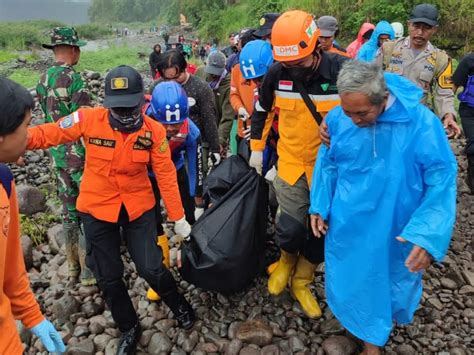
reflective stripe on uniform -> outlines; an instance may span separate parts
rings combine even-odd
[[[311,95],[310,93],[309,97],[313,100],[318,102],[325,101],[339,101],[340,99],[339,95],[337,94],[323,95]],[[300,99],[302,100],[301,94],[296,92],[291,92],[275,90],[275,96],[287,99]]]

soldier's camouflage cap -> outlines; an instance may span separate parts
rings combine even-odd
[[[81,47],[87,44],[87,42],[80,40],[76,31],[73,27],[54,27],[51,32],[51,44],[42,44],[43,48],[52,49],[58,45],[67,45]]]

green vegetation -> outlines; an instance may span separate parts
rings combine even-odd
[[[129,65],[140,70],[146,70],[148,67],[147,56],[139,56],[139,53],[148,53],[148,48],[133,48],[125,46],[112,46],[108,48],[95,51],[82,51],[80,61],[76,68],[79,71],[89,70],[103,73],[116,66],[123,64]],[[35,86],[41,74],[41,73],[35,70],[27,68],[20,68],[12,70],[8,70],[4,75],[26,87],[31,88]],[[2,58],[16,59],[16,55],[6,52],[0,52],[0,63]]]
[[[76,68],[80,71],[87,70],[97,71],[102,73],[118,65],[125,64],[132,66],[138,69],[145,68],[147,65],[147,59],[139,59],[139,52],[148,53],[149,49],[147,47],[139,48],[133,48],[126,46],[112,46],[106,49],[95,51],[82,51],[80,61]]]
[[[168,6],[168,1],[146,0],[102,0],[96,1],[94,0],[89,9],[89,16],[93,22],[115,22],[119,21],[126,22],[146,22],[151,20],[155,20],[162,9]]]
[[[198,31],[201,38],[224,42],[229,33],[250,26],[256,27],[262,14],[266,12],[280,12],[290,9],[301,9],[311,12],[316,16],[327,15],[332,15],[339,19],[341,36],[340,41],[348,44],[356,35],[361,24],[367,21],[375,23],[383,19],[405,23],[413,6],[421,2],[417,0],[366,0],[362,1],[346,0],[171,0],[165,1],[143,0],[93,0],[90,10],[91,19],[95,21],[164,21],[172,25],[179,25],[179,15],[183,13]],[[474,8],[471,0],[430,0],[440,8],[441,21],[439,32],[434,41],[439,47],[454,50],[461,49],[465,52],[474,48],[473,36],[474,16]]]
[[[21,59],[29,61],[34,61],[38,59],[38,55],[34,52],[30,54],[26,55],[23,55],[16,52],[11,52],[3,50],[0,50],[0,64],[3,63],[11,61],[17,59]]]
[[[43,243],[47,240],[47,232],[52,223],[57,223],[61,222],[61,218],[57,216],[50,213],[38,213],[31,217],[21,214],[20,217],[21,230],[23,234],[28,236],[32,241],[35,246],[37,246]]]
[[[40,47],[42,43],[45,43],[49,41],[49,32],[54,27],[65,25],[57,21],[38,20],[33,21],[13,22],[4,22],[0,23],[0,48],[8,50],[24,50],[36,47]],[[80,37],[86,39],[95,39],[104,37],[111,34],[111,28],[100,24],[87,24],[78,26],[76,28]]]
[[[18,55],[15,54],[7,51],[4,51],[0,50],[0,63],[7,62],[18,58]]]
[[[29,88],[35,87],[37,83],[40,76],[39,72],[31,69],[25,68],[18,68],[20,69],[15,69],[8,77],[12,80],[13,80],[26,87]]]
[[[85,39],[92,40],[106,37],[112,34],[112,30],[110,26],[107,26],[95,23],[93,23],[89,24],[79,25],[75,27],[80,37]]]
[[[4,22],[0,23],[0,48],[5,48],[9,50],[24,50],[34,46],[39,47],[47,38],[47,31],[56,26],[61,26],[62,24],[58,22],[42,20],[34,20],[36,21],[12,22]]]

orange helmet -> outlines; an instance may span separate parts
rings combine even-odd
[[[272,29],[271,42],[273,46],[273,51],[274,59],[281,62],[297,60],[305,57],[311,54],[314,50],[316,46],[320,32],[316,25],[312,15],[303,11],[297,10],[284,12],[275,22]]]

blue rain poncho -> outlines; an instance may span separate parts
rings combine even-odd
[[[364,44],[362,46],[357,54],[357,60],[368,62],[372,62],[375,58],[380,47],[378,43],[380,35],[389,35],[390,40],[393,40],[395,37],[393,28],[389,22],[385,21],[380,21],[376,26],[369,40]]]
[[[390,94],[396,101],[378,117],[375,125],[364,128],[357,127],[339,106],[328,113],[326,119],[331,137],[331,147],[320,147],[313,176],[310,197],[310,214],[320,214],[329,224],[325,245],[326,292],[328,305],[336,317],[348,331],[364,341],[380,346],[385,344],[391,332],[393,321],[402,324],[410,323],[420,300],[422,292],[422,273],[410,273],[404,263],[414,245],[425,248],[437,262],[442,260],[447,251],[455,221],[457,164],[440,121],[429,109],[418,103],[422,96],[421,90],[404,78],[394,74],[384,74]],[[405,238],[408,242],[402,243],[396,240],[397,235]]]

